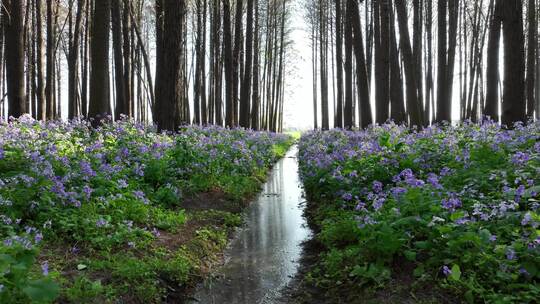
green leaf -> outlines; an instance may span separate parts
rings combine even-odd
[[[87,269],[87,265],[83,264],[78,264],[77,266],[77,270],[79,270],[79,271]]]
[[[33,301],[44,302],[52,302],[58,296],[59,292],[59,287],[56,283],[49,279],[42,279],[38,280],[35,280],[28,282],[27,286],[22,289],[25,294]]]
[[[404,253],[404,254],[407,259],[407,260],[411,261],[415,261],[416,259],[416,252],[411,250],[406,250]]]
[[[456,281],[460,281],[459,280],[461,276],[461,272],[460,267],[456,264],[454,264],[451,269],[452,273],[451,272],[450,278]]]

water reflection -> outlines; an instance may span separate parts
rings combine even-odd
[[[300,205],[302,194],[297,174],[296,149],[292,149],[285,158],[278,162],[257,200],[248,209],[246,213],[246,227],[240,230],[226,252],[226,263],[216,277],[208,280],[199,287],[194,297],[197,301],[192,303],[218,303],[223,304],[232,303],[273,303],[279,296],[279,292],[289,281],[296,271],[297,263],[301,252],[300,243],[309,237],[310,232],[305,223]]]

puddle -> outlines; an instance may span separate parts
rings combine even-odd
[[[298,176],[298,167],[296,157],[297,149],[295,147],[288,152],[286,157],[277,163],[257,200],[250,205],[246,211],[246,225],[238,231],[225,253],[225,264],[216,274],[198,287],[192,298],[192,303],[202,303],[207,304],[276,303],[280,295],[280,291],[291,279],[296,273],[301,252],[300,243],[309,238],[311,233],[303,216],[302,193]]]

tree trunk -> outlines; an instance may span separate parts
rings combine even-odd
[[[535,0],[528,0],[528,43],[527,66],[526,88],[527,106],[527,118],[531,120],[534,118],[535,103],[535,97],[534,93],[535,85],[535,77],[536,55],[537,37],[538,31],[536,14],[536,10],[538,9],[535,5]]]
[[[488,44],[487,51],[487,68],[486,75],[487,79],[486,90],[486,105],[484,109],[484,114],[494,120],[498,121],[499,117],[499,59],[500,39],[502,22],[503,4],[504,0],[495,0],[495,7],[491,18]]]
[[[343,45],[342,28],[342,17],[341,0],[336,0],[335,3],[336,14],[335,18],[336,38],[336,70],[337,86],[336,91],[337,95],[336,108],[336,118],[335,127],[342,128],[343,126],[343,53],[342,49]]]
[[[94,12],[92,20],[91,60],[90,91],[89,118],[94,119],[92,123],[95,126],[99,125],[101,121],[111,114],[109,90],[109,41],[111,0],[95,1],[94,8]]]
[[[24,67],[25,58],[24,53],[24,48],[23,29],[23,1],[15,0],[4,0],[2,7],[2,18],[4,23],[5,47],[6,73],[8,104],[8,115],[17,118],[23,114],[27,113],[25,90]]]
[[[389,40],[389,28],[390,24],[389,13],[388,0],[378,0],[374,14],[375,24],[375,68],[376,113],[376,122],[381,124],[387,121],[389,117],[389,102],[390,92],[389,88],[390,82],[389,57],[390,53]]]
[[[525,67],[524,42],[523,23],[523,10],[522,1],[518,0],[503,0],[503,28],[504,50],[504,84],[502,110],[502,123],[508,127],[512,127],[514,123],[520,121],[525,122],[526,118],[526,114],[525,89],[524,85],[525,81],[524,73]]]
[[[246,33],[245,61],[244,75],[243,80],[241,88],[240,111],[240,126],[245,128],[249,128],[250,124],[250,102],[251,84],[252,76],[253,54],[253,0],[247,0],[247,10]]]
[[[161,41],[162,45],[160,51],[157,55],[162,63],[159,76],[160,82],[156,84],[156,106],[154,112],[156,122],[159,130],[177,131],[180,121],[181,111],[183,107],[181,104],[184,99],[184,94],[182,81],[182,57],[184,56],[183,43],[183,38],[184,28],[183,19],[185,12],[184,0],[180,1],[163,1],[162,6],[163,31],[161,37]]]
[[[447,102],[449,101],[446,97],[447,94],[446,90],[448,87],[446,78],[448,74],[447,70],[447,7],[448,1],[438,1],[437,11],[438,25],[438,47],[437,54],[438,58],[437,69],[437,110],[436,121],[439,122],[446,120],[447,116],[446,110],[448,106]]]
[[[114,56],[114,79],[116,92],[115,105],[115,119],[119,121],[121,114],[127,114],[127,106],[125,98],[124,68],[122,24],[122,15],[121,0],[112,0],[111,7],[113,52]]]
[[[73,34],[73,40],[69,50],[68,81],[68,118],[73,119],[77,115],[76,111],[78,100],[78,67],[80,36],[80,31],[82,20],[82,16],[84,9],[86,5],[84,0],[78,0],[77,11],[75,22],[75,26]]]
[[[259,130],[259,110],[260,106],[259,101],[259,42],[259,19],[258,4],[258,0],[254,0],[254,4],[255,24],[254,30],[253,69],[253,84],[251,118],[251,128],[255,130]]]
[[[398,49],[396,32],[392,5],[389,3],[388,11],[389,13],[389,20],[392,20],[389,27],[390,59],[390,93],[391,113],[391,117],[394,122],[399,124],[406,123],[407,121],[404,102],[404,92],[402,75],[399,60],[400,55]]]
[[[406,85],[407,107],[410,119],[410,126],[423,126],[423,116],[421,106],[418,101],[418,95],[417,97],[418,89],[416,79],[416,73],[415,62],[411,48],[409,34],[406,10],[405,3],[402,1],[396,1],[396,7],[400,32],[400,40],[401,52],[405,68]]]
[[[365,128],[373,123],[370,101],[369,90],[369,82],[368,78],[362,34],[361,25],[358,8],[358,3],[354,0],[348,0],[348,10],[350,10],[350,18],[351,16],[350,24],[352,25],[353,39],[353,49],[355,54],[356,64],[357,84],[359,95],[359,109],[358,107],[360,122],[359,124],[361,128]]]
[[[56,38],[55,21],[54,12],[55,0],[47,1],[47,35],[46,76],[45,94],[46,98],[46,115],[47,119],[51,120],[55,118],[54,97],[54,88],[55,84],[54,73],[56,57]]]

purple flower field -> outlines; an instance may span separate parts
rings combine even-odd
[[[17,120],[0,124],[0,302],[51,301],[59,297],[63,301],[79,303],[87,299],[100,299],[105,302],[132,297],[158,303],[166,292],[166,284],[158,282],[156,277],[163,277],[177,285],[189,284],[204,261],[188,248],[173,248],[160,245],[160,234],[169,235],[181,232],[190,220],[214,217],[225,224],[211,228],[205,228],[201,245],[215,244],[200,253],[206,255],[219,250],[226,244],[226,226],[239,222],[238,215],[226,213],[202,214],[188,214],[183,209],[184,201],[200,193],[219,190],[230,201],[238,201],[256,193],[268,170],[276,160],[284,155],[291,142],[289,137],[272,133],[210,127],[186,127],[176,134],[158,134],[151,128],[128,121],[109,123],[97,129],[90,129],[87,121],[57,122],[42,123],[25,116]],[[101,273],[110,273],[106,279],[99,278]],[[137,288],[129,288],[130,284],[136,282]]]
[[[402,126],[387,124],[362,131],[335,130],[327,132],[314,131],[304,135],[299,144],[300,174],[312,205],[314,221],[321,229],[317,236],[325,248],[319,262],[319,272],[313,274],[313,281],[322,286],[348,284],[352,288],[363,286],[384,287],[387,282],[405,276],[413,280],[417,290],[427,287],[434,287],[445,293],[470,302],[509,303],[533,303],[540,299],[540,124],[516,125],[514,129],[501,129],[496,123],[486,122],[480,125],[469,123],[457,126],[430,127],[415,133]]]

